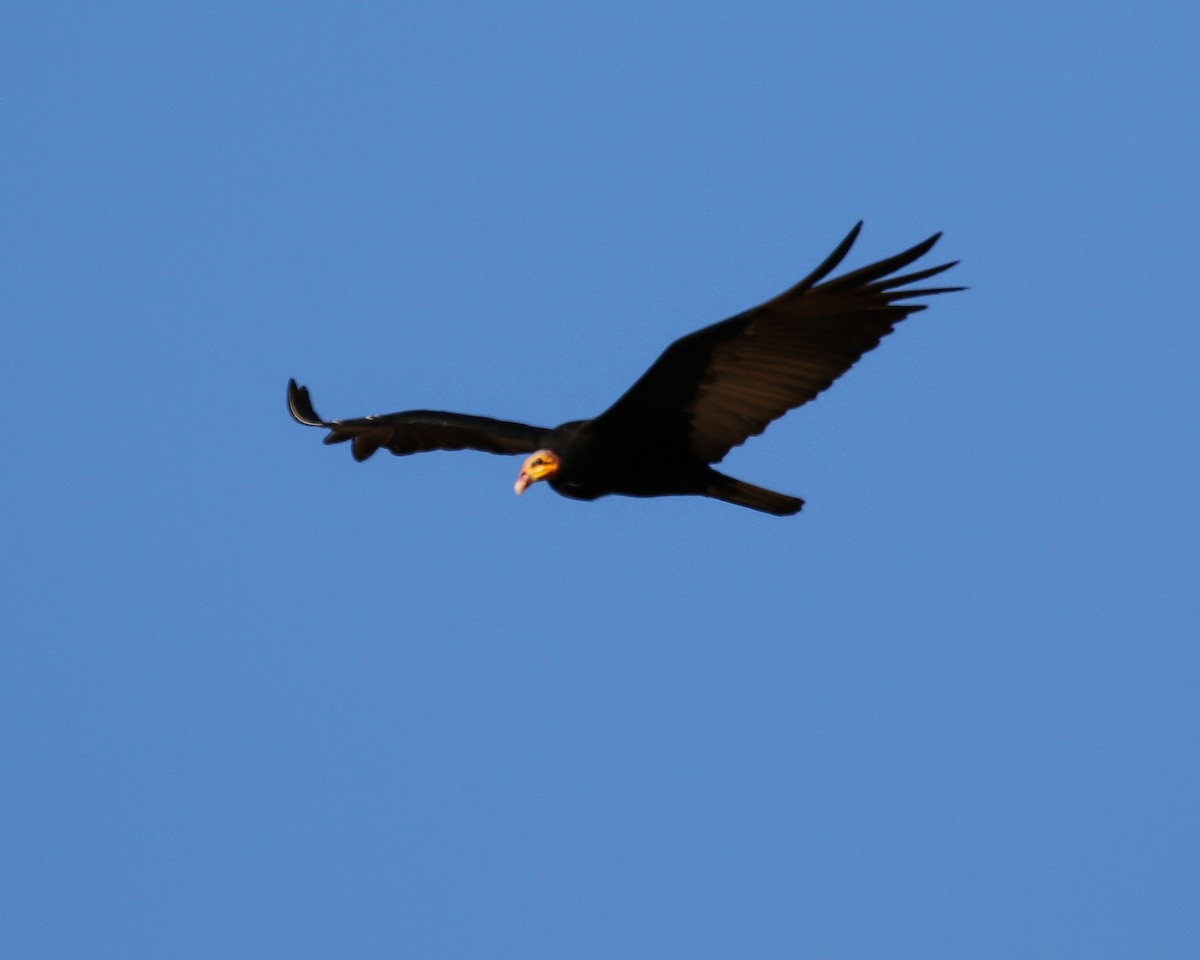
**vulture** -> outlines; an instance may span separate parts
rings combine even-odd
[[[361,462],[383,447],[399,457],[424,451],[470,449],[499,454],[528,454],[514,486],[517,495],[540,480],[568,499],[590,500],[611,494],[641,497],[697,494],[782,517],[797,513],[805,501],[724,475],[713,468],[732,448],[757,435],[786,412],[815,398],[908,316],[926,307],[914,299],[965,289],[945,286],[913,286],[954,266],[956,261],[901,274],[935,245],[940,233],[892,257],[827,280],[849,252],[862,227],[861,220],[815,270],[793,287],[765,303],[677,339],[612,406],[598,416],[550,428],[478,416],[418,409],[328,422],[316,413],[307,388],[290,379],[286,398],[291,415],[299,424],[327,429],[326,444],[349,442],[354,459]]]

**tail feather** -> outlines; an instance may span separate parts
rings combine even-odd
[[[765,489],[724,475],[713,470],[708,488],[704,491],[705,495],[720,500],[778,516],[790,516],[800,511],[804,503],[802,499]]]

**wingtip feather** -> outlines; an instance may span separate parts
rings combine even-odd
[[[289,412],[293,419],[302,425],[313,426],[325,426],[326,424],[315,411],[307,388],[299,385],[294,378],[288,381],[287,403]]]
[[[817,284],[836,268],[849,252],[860,233],[864,222],[860,219],[851,229],[847,235],[827,257],[824,261],[788,293],[795,294],[802,293]]]

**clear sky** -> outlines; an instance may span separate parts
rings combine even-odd
[[[1200,955],[1200,682],[1197,514],[1198,7],[1183,3],[267,3],[22,3],[7,11],[0,43],[0,363],[5,432],[0,668],[0,955],[16,958],[1174,958]],[[807,499],[803,513],[783,520],[702,499],[566,501],[542,485],[513,496],[518,460],[471,452],[355,462],[286,416],[286,378],[308,383],[324,416],[436,408],[551,424],[600,412],[676,337],[773,296],[812,268],[862,218],[853,267],[945,230],[936,253],[970,291],[937,299],[824,395],[727,458],[729,473]]]

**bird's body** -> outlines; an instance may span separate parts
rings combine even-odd
[[[437,449],[474,449],[503,454],[530,453],[516,484],[517,493],[541,479],[567,498],[590,500],[612,493],[630,496],[703,495],[781,516],[797,513],[804,501],[727,477],[712,468],[733,447],[762,432],[770,422],[824,390],[903,319],[926,305],[901,301],[963,288],[898,289],[949,269],[953,262],[901,276],[891,276],[930,250],[939,234],[900,254],[821,284],[846,255],[861,228],[860,223],[822,264],[801,283],[760,306],[676,340],[615,404],[596,418],[550,428],[444,412],[414,411],[331,422],[322,420],[314,411],[307,389],[289,381],[288,406],[297,422],[330,430],[325,443],[351,442],[354,458],[364,460],[382,446],[399,455]]]

